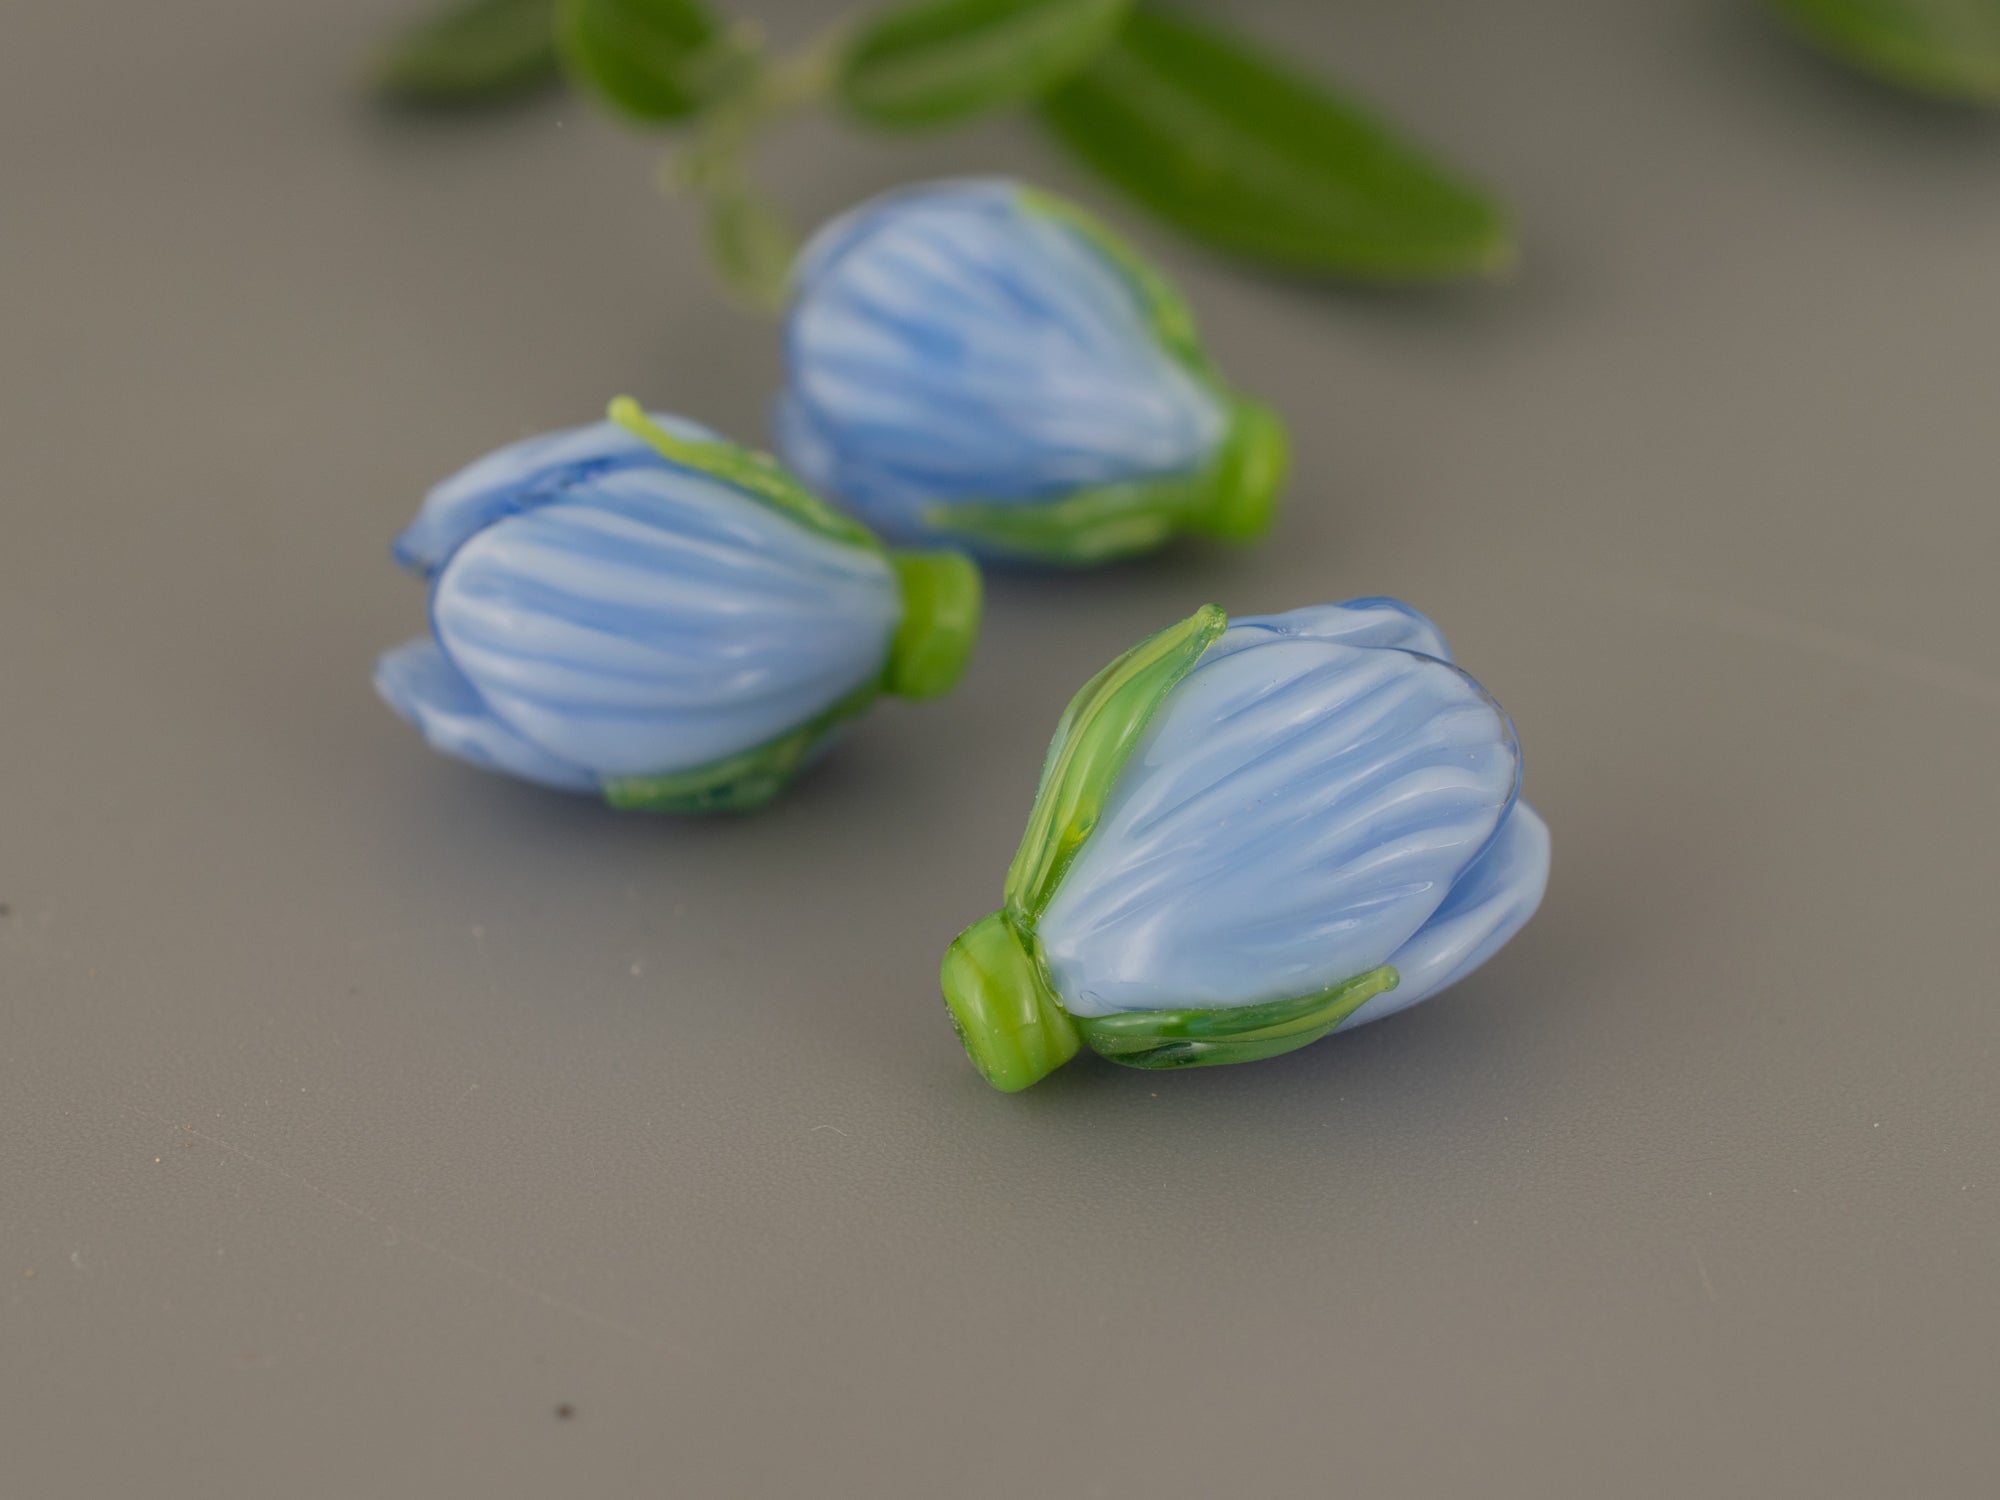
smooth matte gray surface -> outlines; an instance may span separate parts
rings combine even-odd
[[[1242,4],[1246,25],[1365,88],[1509,194],[1526,226],[1526,263],[1511,285],[1405,297],[1328,292],[1248,275],[1144,232],[1193,295],[1224,364],[1293,419],[1300,462],[1290,509],[1262,551],[1188,550],[1090,578],[996,579],[985,646],[954,699],[884,709],[788,801],[760,819],[692,824],[623,817],[446,764],[371,698],[371,657],[421,627],[422,595],[384,551],[428,483],[502,439],[591,416],[619,390],[754,435],[777,369],[770,333],[712,296],[686,215],[649,195],[650,149],[568,102],[477,123],[385,119],[354,99],[350,62],[405,3],[28,4],[10,8],[0,73],[0,1434],[1,1492],[45,1497],[1040,1496],[1974,1496],[2000,1481],[1999,637],[1993,576],[2000,549],[2000,126],[1913,107],[1823,69],[1741,3]],[[1082,1062],[1023,1097],[991,1094],[964,1063],[934,993],[943,943],[995,903],[1054,715],[1101,660],[1204,599],[1256,612],[1379,591],[1428,608],[1518,720],[1557,866],[1541,917],[1474,981],[1401,1019],[1266,1065],[1158,1077]],[[896,147],[800,131],[770,153],[770,178],[815,216],[899,179],[979,167],[1085,190],[1021,125]]]

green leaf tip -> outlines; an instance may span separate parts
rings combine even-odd
[[[956,684],[964,671],[979,630],[983,590],[981,574],[971,559],[957,552],[894,552],[890,554],[904,603],[904,615],[892,643],[884,683],[885,690],[900,697],[922,700],[941,696]]]
[[[610,421],[654,448],[664,456],[679,464],[701,467],[704,451],[721,445],[692,442],[675,436],[653,420],[636,399],[625,394],[612,398],[607,407],[607,415]]]
[[[1219,22],[1140,0],[1112,42],[1080,73],[1042,98],[1040,113],[1057,140],[1084,164],[1177,229],[1224,251],[1303,272],[1393,284],[1490,273],[1512,253],[1506,215],[1488,195],[1321,82],[1241,39]]]
[[[636,399],[627,395],[618,395],[607,403],[607,418],[629,431],[650,441],[658,430],[646,415],[643,408]]]
[[[1797,31],[1833,57],[1881,80],[1944,103],[2000,107],[2000,0],[1769,0]]]
[[[1069,1060],[1080,1050],[1077,1026],[1059,1004],[1026,940],[1002,913],[995,912],[960,933],[947,950],[939,975],[943,994],[959,1039],[979,1072],[994,1088],[1011,1093],[1027,1088]]]

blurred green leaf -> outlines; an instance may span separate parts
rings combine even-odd
[[[377,88],[388,97],[415,103],[470,104],[494,102],[532,92],[555,80],[559,71],[554,35],[555,0],[462,0],[403,32],[392,42],[376,66]]]
[[[924,0],[865,21],[844,52],[838,83],[841,99],[856,116],[874,125],[896,128],[937,126],[1034,97],[1081,68],[1110,41],[1128,9],[1131,0]]]
[[[2000,0],[1772,0],[1796,28],[1840,59],[1896,84],[1933,97],[1960,102],[2000,104]]]
[[[720,32],[711,14],[699,0],[559,0],[555,29],[565,65],[575,79],[619,112],[647,123],[680,120],[693,112],[702,99],[702,82]]]
[[[710,258],[731,295],[741,304],[756,311],[775,311],[784,304],[790,270],[798,248],[798,237],[787,222],[767,203],[739,183],[711,192],[706,201],[706,237]]]
[[[1215,26],[1141,0],[1110,45],[1081,73],[1046,96],[1039,107],[1058,139],[1081,160],[1169,223],[1222,249],[1295,269],[1380,281],[1428,280],[1502,269],[1512,258],[1512,247],[1504,212],[1491,198],[1325,87]]]

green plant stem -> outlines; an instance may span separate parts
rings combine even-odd
[[[779,125],[824,103],[831,95],[847,27],[835,25],[795,52],[773,58],[760,26],[746,21],[735,28],[717,56],[720,71],[711,104],[701,114],[690,143],[662,161],[661,188],[670,195],[692,197],[701,205],[708,223],[710,254],[730,291],[742,305],[773,314],[783,305],[789,268],[797,252],[798,236],[755,185],[748,166],[758,144]]]

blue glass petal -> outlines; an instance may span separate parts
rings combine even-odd
[[[595,792],[599,783],[589,771],[551,755],[525,739],[492,715],[474,688],[431,639],[415,639],[381,656],[373,674],[376,691],[396,713],[415,726],[433,748],[471,763],[562,791]]]
[[[613,469],[572,483],[553,499],[490,525],[459,547],[433,587],[432,618],[438,640],[498,717],[547,751],[606,776],[656,775],[691,769],[763,743],[809,720],[881,674],[903,606],[889,562],[872,550],[835,542],[711,477],[662,465]]]
[[[1342,603],[1307,607],[1276,615],[1235,617],[1231,620],[1232,631],[1211,650],[1225,650],[1252,643],[1262,635],[1336,642],[1356,646],[1385,647],[1418,652],[1448,663],[1453,659],[1442,632],[1428,617],[1399,600],[1381,596],[1354,599]]]
[[[1369,1000],[1337,1029],[1347,1029],[1390,1016],[1435,994],[1469,975],[1508,942],[1536,911],[1545,890],[1550,868],[1550,833],[1545,823],[1530,805],[1518,800],[1490,847],[1468,868],[1426,925],[1387,961],[1399,971],[1399,987]]]
[[[900,193],[857,210],[820,232],[805,253],[786,329],[790,384],[779,414],[779,446],[793,472],[893,534],[922,535],[922,509],[939,502],[1026,503],[1093,486],[1187,472],[1209,461],[1228,421],[1218,397],[1158,346],[1139,298],[1101,251],[1070,225],[1023,207],[1010,184],[971,180]]]
[[[655,449],[615,423],[604,421],[527,438],[493,451],[444,480],[429,492],[415,519],[393,543],[393,555],[400,565],[425,574],[433,574],[466,539],[505,515],[517,513],[560,492],[564,484],[621,466],[664,464]],[[651,419],[674,434],[695,441],[716,441],[713,432],[677,417],[649,413]]]
[[[794,298],[809,295],[829,268],[851,245],[869,234],[883,215],[901,214],[940,200],[966,215],[982,215],[998,226],[1016,211],[1017,186],[1010,178],[965,176],[909,185],[884,192],[840,214],[817,230],[800,252],[790,273]]]
[[[1262,621],[1234,625],[1167,697],[1138,743],[1092,832],[1039,920],[1039,937],[1058,996],[1075,1015],[1183,1007],[1226,1007],[1303,996],[1382,965],[1423,927],[1501,826],[1518,786],[1519,752],[1508,718],[1473,679],[1432,656],[1278,632]]]

